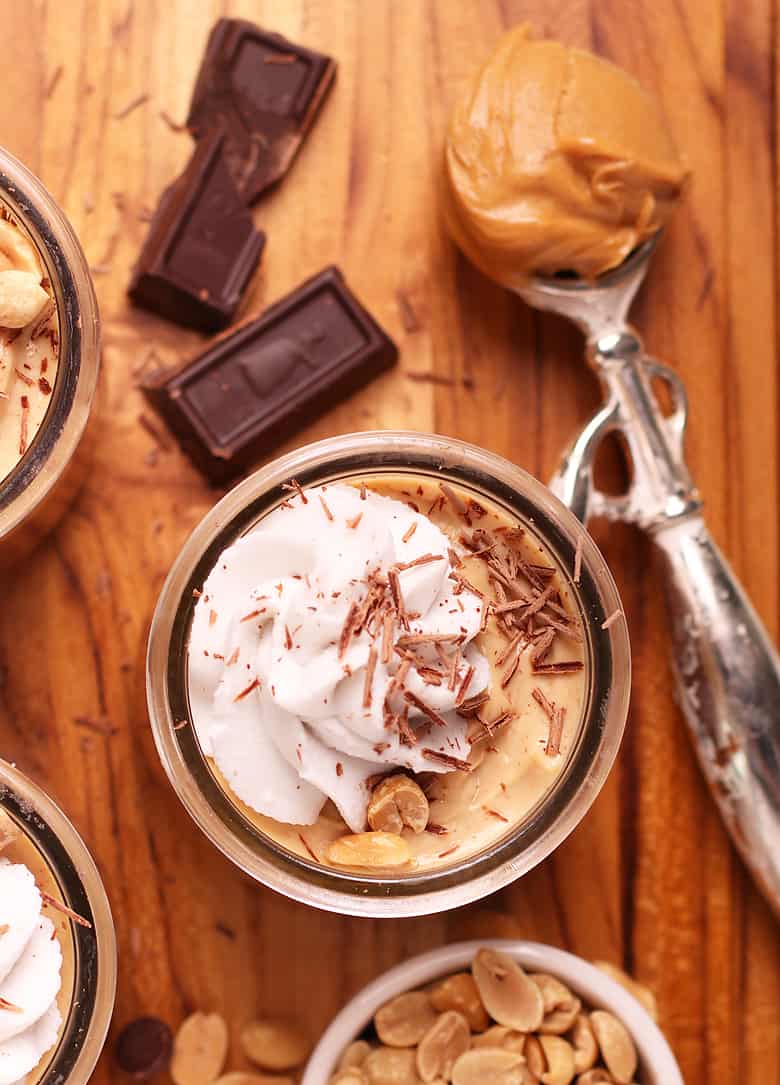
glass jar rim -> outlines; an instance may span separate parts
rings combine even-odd
[[[12,764],[0,758],[0,801],[10,793],[25,815],[33,814],[38,817],[67,857],[70,880],[76,879],[91,911],[92,931],[75,928],[84,938],[94,937],[94,950],[85,962],[85,976],[91,988],[91,1010],[86,1025],[77,1028],[79,1046],[74,1060],[72,1051],[66,1049],[61,1054],[72,1060],[64,1071],[60,1064],[60,1050],[56,1052],[40,1084],[60,1082],[75,1085],[87,1085],[103,1049],[114,1009],[117,975],[117,950],[114,926],[108,899],[99,871],[85,843],[61,808],[37,785]],[[64,872],[56,868],[57,880],[62,880]]]
[[[99,316],[97,302],[86,259],[74,231],[52,195],[32,172],[5,149],[0,148],[0,200],[20,221],[38,250],[54,292],[59,322],[59,364],[50,404],[40,428],[20,461],[0,483],[0,542],[6,537],[42,503],[64,473],[85,430],[97,382],[99,366]]]
[[[337,913],[376,917],[427,914],[465,904],[497,890],[538,864],[571,832],[597,796],[617,753],[626,719],[630,686],[630,653],[625,620],[615,583],[598,549],[583,526],[542,483],[508,461],[478,447],[443,436],[402,431],[371,431],[325,439],[278,458],[241,482],[208,512],[183,546],[163,586],[152,621],[147,656],[147,699],[153,734],[164,769],[189,814],[216,847],[253,878],[294,899]],[[530,816],[491,849],[454,866],[400,877],[364,878],[294,857],[247,826],[226,826],[223,813],[235,818],[236,810],[207,771],[193,771],[184,754],[185,743],[199,748],[191,728],[176,727],[187,716],[186,642],[194,600],[192,588],[200,586],[225,546],[224,535],[239,536],[264,514],[256,505],[265,500],[272,507],[288,496],[281,486],[294,477],[304,486],[360,474],[376,474],[377,470],[433,473],[496,499],[499,492],[526,506],[540,538],[556,550],[565,548],[571,569],[576,549],[581,553],[582,584],[573,588],[579,594],[589,591],[589,615],[599,619],[599,628],[590,634],[598,649],[587,716],[577,750]],[[601,620],[616,615],[603,629]]]

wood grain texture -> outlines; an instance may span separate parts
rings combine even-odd
[[[436,181],[444,123],[457,88],[505,27],[523,19],[568,41],[596,49],[634,72],[661,100],[694,169],[694,182],[661,247],[635,313],[651,351],[678,367],[692,399],[688,460],[706,498],[709,523],[775,637],[780,612],[777,334],[778,0],[360,0],[247,0],[226,4],[169,0],[70,0],[6,5],[4,31],[14,47],[5,65],[0,141],[40,175],[70,216],[96,272],[105,342],[99,451],[86,488],[62,527],[0,587],[0,749],[58,797],[88,841],[103,871],[117,922],[122,965],[115,1028],[141,1013],[157,1013],[175,1025],[190,1009],[221,1010],[235,1029],[259,1011],[298,1015],[315,1035],[356,988],[404,956],[463,935],[517,934],[623,964],[658,993],[663,1024],[688,1080],[762,1085],[780,1079],[780,950],[777,928],[734,854],[702,782],[671,693],[662,597],[647,542],[631,528],[593,526],[624,596],[633,641],[635,680],[630,720],[618,764],[590,816],[550,860],[520,883],[478,906],[431,919],[376,923],[315,914],[248,883],[198,834],[167,784],[154,750],[145,711],[142,653],[158,589],[182,541],[215,497],[175,450],[160,449],[137,421],[143,407],[133,376],[151,348],[166,362],[187,356],[199,338],[130,309],[124,296],[130,269],[145,234],[144,215],[190,154],[189,137],[172,131],[159,112],[182,121],[207,32],[219,13],[248,17],[338,58],[337,86],[286,182],[255,209],[269,242],[246,312],[253,313],[329,262],[341,264],[351,285],[402,347],[398,369],[320,420],[291,444],[359,428],[403,426],[446,433],[484,445],[547,478],[562,447],[599,401],[576,331],[531,311],[457,258],[437,215]],[[117,729],[112,738],[89,733],[73,722],[80,715],[105,716]],[[435,373],[439,384],[411,381],[408,371]],[[95,1082],[115,1077],[105,1056]],[[116,117],[141,94],[149,98],[122,118]]]

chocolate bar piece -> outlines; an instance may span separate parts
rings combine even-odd
[[[395,363],[398,348],[350,292],[339,269],[330,267],[311,278],[256,319],[217,342],[173,375],[151,379],[143,385],[144,394],[170,427],[193,462],[214,482],[223,482],[250,465],[282,441]]]
[[[181,324],[206,331],[214,331],[225,327],[234,316],[246,287],[258,264],[265,242],[265,235],[255,229],[250,215],[236,189],[223,158],[224,133],[214,132],[200,142],[183,174],[163,193],[152,221],[129,288],[129,295],[135,303]]]
[[[277,34],[266,32],[246,20],[222,18],[217,22],[211,33],[193,93],[187,124],[196,139],[220,127],[227,134],[223,153],[237,188],[247,202],[251,203],[286,174],[334,79],[336,66],[331,58],[295,44]]]

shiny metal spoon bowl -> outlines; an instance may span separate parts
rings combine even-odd
[[[749,600],[709,534],[701,513],[702,503],[684,461],[684,437],[688,410],[685,389],[675,372],[648,356],[636,331],[627,322],[629,308],[641,284],[656,243],[656,237],[634,252],[621,266],[592,283],[566,278],[536,278],[516,291],[530,306],[562,315],[582,328],[587,340],[587,358],[599,377],[607,400],[569,448],[549,487],[584,522],[595,516],[631,522],[645,530],[662,553],[673,642],[672,661],[678,701],[683,709],[699,760],[732,839],[775,912],[780,916],[780,659]],[[594,457],[603,438],[614,431],[623,435],[632,463],[632,479],[627,493],[617,498],[600,492],[593,483]],[[666,383],[674,406],[670,415],[664,415],[652,388],[654,379]]]

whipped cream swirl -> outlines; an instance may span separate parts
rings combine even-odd
[[[26,866],[0,859],[0,1085],[11,1085],[26,1076],[57,1041],[61,1020],[57,999],[61,984],[62,951],[52,921],[41,914],[42,899],[32,874]]]
[[[431,520],[400,501],[343,483],[298,492],[222,553],[206,581],[195,609],[189,644],[189,691],[193,725],[205,755],[212,758],[233,792],[252,809],[284,823],[314,824],[328,798],[332,800],[352,832],[365,830],[371,777],[395,768],[434,773],[452,771],[468,758],[467,723],[456,707],[488,687],[489,664],[472,642],[482,627],[484,600],[462,584],[451,541]]]

